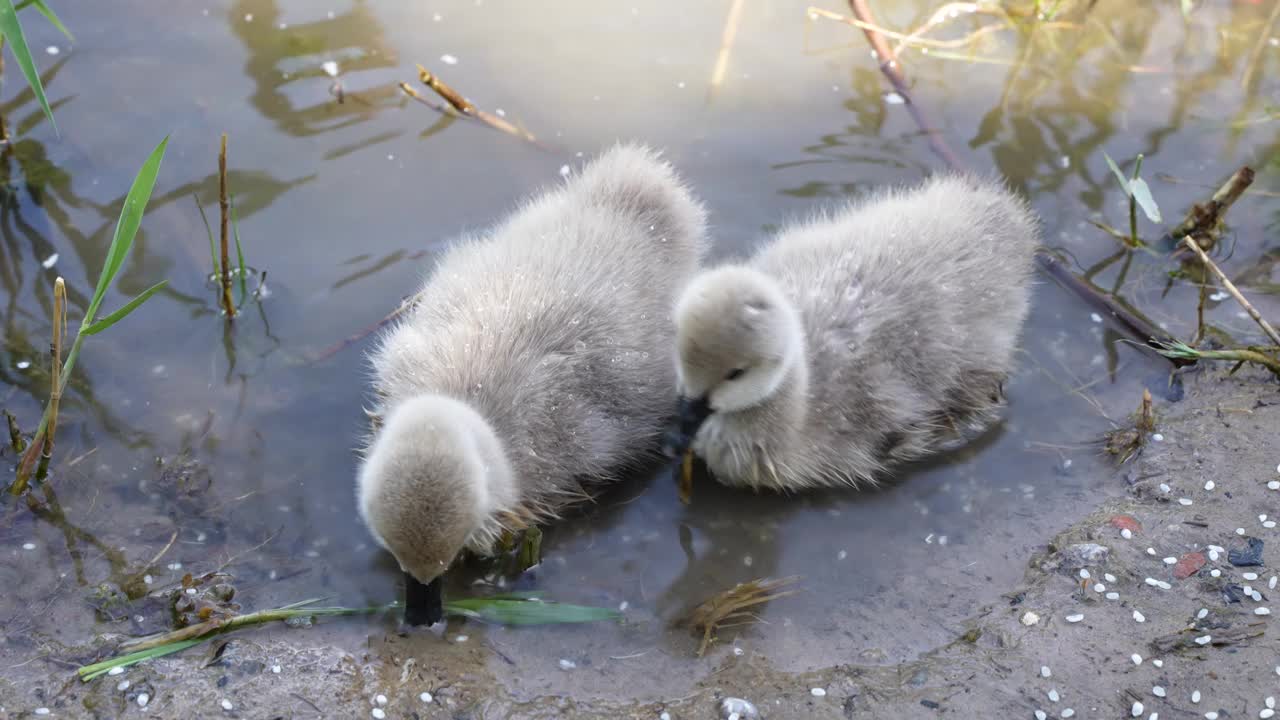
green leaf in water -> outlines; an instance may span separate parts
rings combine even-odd
[[[167,280],[162,280],[149,288],[134,298],[125,305],[116,311],[86,327],[82,327],[80,332],[85,335],[94,335],[112,326],[131,313],[139,306],[167,284]]]
[[[77,672],[81,680],[87,682],[106,674],[111,670],[117,667],[128,667],[150,659],[176,653],[203,642],[205,638],[178,641],[165,645],[119,656],[97,663],[78,668]]]
[[[483,621],[500,624],[521,626],[529,625],[579,623],[618,619],[622,616],[618,611],[608,608],[564,604],[533,599],[483,598],[473,598],[446,602],[445,611],[449,614],[461,615]]]
[[[1135,178],[1130,181],[1131,193],[1148,218],[1153,222],[1158,223],[1162,223],[1162,219],[1159,209],[1147,183],[1141,178]]]
[[[54,129],[57,134],[57,128],[32,56],[24,35],[12,0],[0,0],[0,31],[13,53],[25,78]]]
[[[139,171],[126,197],[99,280],[83,322],[87,326],[92,325],[107,290],[123,263],[132,245],[154,187],[169,137],[167,135],[152,152]],[[1,4],[11,0],[0,0]]]
[[[1125,176],[1116,164],[1104,150],[1103,152],[1104,158],[1107,164],[1119,182],[1126,195],[1131,196],[1132,192],[1129,179]]]
[[[57,29],[61,32],[70,40],[74,41],[74,37],[50,7],[45,0],[24,0],[15,8],[20,10],[33,4],[39,12]]]

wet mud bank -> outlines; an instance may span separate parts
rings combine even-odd
[[[1280,692],[1280,645],[1270,627],[1278,591],[1274,556],[1280,543],[1280,389],[1265,371],[1246,367],[1232,377],[1219,367],[1185,373],[1186,398],[1179,403],[1156,402],[1157,433],[1137,457],[1108,471],[1123,494],[1100,497],[1098,506],[1082,520],[1041,541],[1027,558],[1023,582],[1004,590],[999,602],[975,608],[952,641],[901,665],[868,665],[860,658],[830,658],[827,668],[801,674],[776,670],[763,647],[742,651],[732,637],[750,638],[753,627],[734,628],[707,654],[706,673],[682,697],[630,698],[624,684],[602,698],[588,675],[623,670],[565,665],[553,692],[533,693],[513,688],[501,678],[522,673],[490,638],[465,639],[454,626],[427,634],[399,635],[390,619],[371,637],[364,627],[322,620],[320,627],[247,631],[86,684],[75,679],[72,666],[92,648],[52,648],[47,681],[33,685],[0,679],[0,710],[7,717],[85,717],[110,717],[641,718],[746,718],[979,717],[1196,717],[1259,717]],[[939,596],[948,592],[943,578],[936,580]],[[672,672],[683,672],[683,659],[671,663]]]

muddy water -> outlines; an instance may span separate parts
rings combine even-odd
[[[143,157],[167,133],[171,145],[144,228],[109,307],[164,277],[171,286],[127,321],[86,343],[64,411],[47,510],[37,516],[13,501],[4,505],[0,664],[11,678],[59,680],[99,635],[157,630],[164,616],[142,600],[102,620],[88,599],[104,581],[158,590],[190,571],[231,571],[247,608],[269,607],[323,594],[342,604],[382,603],[396,596],[398,573],[361,528],[352,509],[352,480],[362,424],[364,342],[328,354],[334,344],[378,320],[412,289],[450,237],[484,224],[615,138],[638,138],[664,148],[710,206],[720,256],[742,255],[782,221],[883,184],[914,180],[940,164],[900,103],[886,89],[856,29],[807,16],[794,3],[746,2],[722,83],[710,83],[729,3],[458,2],[355,4],[256,1],[176,4],[158,15],[153,3],[69,4],[62,11],[76,44],[23,13],[62,133],[56,136],[10,67],[0,108],[19,133],[9,155],[0,231],[0,298],[5,317],[0,396],[26,429],[34,427],[48,387],[44,362],[53,277],[67,278],[74,325],[96,278],[124,192]],[[547,535],[545,563],[519,582],[565,600],[627,607],[624,625],[511,630],[457,623],[413,639],[423,652],[465,634],[511,693],[641,698],[675,697],[716,665],[693,657],[697,640],[676,621],[705,597],[751,577],[801,575],[802,593],[762,608],[758,624],[726,630],[712,655],[738,648],[786,669],[902,661],[957,637],[974,610],[1017,582],[1031,550],[1119,488],[1102,486],[1094,439],[1133,409],[1143,386],[1166,393],[1167,365],[1123,343],[1076,298],[1046,281],[1039,286],[1006,426],[964,451],[906,471],[884,490],[759,497],[700,484],[691,508],[678,505],[668,474],[632,479]],[[1117,243],[1087,220],[1127,227],[1125,199],[1102,159],[1147,153],[1144,171],[1169,222],[1243,163],[1256,167],[1259,191],[1277,191],[1275,43],[1262,43],[1250,88],[1240,83],[1269,9],[1246,1],[1199,8],[1185,21],[1172,2],[1141,10],[1110,2],[1033,29],[988,34],[967,60],[956,48],[902,54],[914,94],[966,165],[1004,173],[1043,215],[1046,243],[1067,250],[1096,280],[1186,339],[1195,328],[1196,291],[1162,257],[1116,255]],[[267,271],[268,295],[228,328],[216,311],[205,232],[193,199],[215,206],[217,133],[230,133],[231,180],[249,264]],[[1275,312],[1275,194],[1253,193],[1231,210],[1229,274],[1250,273],[1246,289],[1265,311]],[[405,100],[396,88],[421,61],[484,106],[557,146],[550,152]],[[390,627],[385,620],[330,622],[297,643],[335,643],[357,653]],[[1256,329],[1229,299],[1211,299],[1205,313],[1213,328],[1255,343]],[[927,19],[934,6],[915,0],[881,10],[884,25],[910,29]],[[1160,230],[1142,218],[1138,229],[1153,241]],[[454,593],[485,592],[461,577]],[[977,27],[961,20],[948,38]]]

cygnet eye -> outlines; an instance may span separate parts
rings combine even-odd
[[[725,381],[732,381],[742,376],[746,371],[742,368],[735,368],[730,370],[725,377]]]

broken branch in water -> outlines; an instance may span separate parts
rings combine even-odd
[[[233,319],[235,315],[235,308],[232,296],[232,289],[229,261],[229,210],[227,168],[227,134],[222,132],[218,159],[219,181],[220,236],[220,272],[221,299],[224,311],[228,320]]]
[[[702,638],[697,654],[702,657],[712,640],[716,630],[724,626],[725,621],[738,620],[748,622],[757,617],[746,609],[777,599],[796,594],[799,590],[793,589],[778,592],[780,589],[792,585],[798,581],[798,575],[779,579],[759,579],[740,584],[711,598],[693,610],[689,618],[695,630],[702,630]]]
[[[1157,350],[1164,344],[1177,342],[1175,338],[1157,327],[1152,322],[1096,288],[1090,283],[1072,273],[1059,258],[1046,250],[1041,250],[1036,253],[1036,259],[1045,273],[1065,287],[1069,289],[1115,321],[1132,339]],[[1195,361],[1169,358],[1177,366],[1191,364]]]
[[[881,33],[866,0],[849,0],[849,5],[853,14],[860,22],[858,26],[863,32],[874,51],[882,73],[890,82],[903,101],[916,124],[926,135],[933,151],[952,169],[959,169],[963,166],[947,145],[941,135],[926,118],[922,109],[914,101],[907,86],[906,80],[896,56]]]
[[[1216,191],[1208,202],[1201,204],[1194,204],[1182,222],[1171,230],[1165,237],[1168,242],[1177,243],[1183,237],[1189,235],[1196,239],[1202,249],[1210,249],[1214,246],[1224,215],[1254,181],[1254,172],[1249,166],[1243,166],[1238,170]]]
[[[1207,350],[1197,349],[1180,342],[1174,342],[1169,344],[1162,344],[1156,348],[1159,353],[1165,357],[1193,362],[1203,359],[1228,361],[1237,363],[1237,368],[1241,363],[1250,362],[1264,366],[1280,379],[1280,355],[1272,355],[1262,349],[1254,347],[1217,350]]]
[[[1205,266],[1217,277],[1224,287],[1255,321],[1275,344],[1280,345],[1280,334],[1276,330],[1243,295],[1217,265],[1212,260],[1192,237],[1188,235],[1183,238],[1183,244],[1194,252]]]
[[[544,148],[540,141],[530,133],[499,117],[478,108],[453,88],[423,66],[417,65],[420,81],[435,92],[456,111],[463,116],[477,120],[496,130],[515,136]],[[409,93],[411,97],[416,94]]]
[[[36,479],[42,481],[47,477],[48,466],[51,459],[58,420],[59,407],[63,391],[61,379],[63,346],[66,329],[66,293],[64,279],[60,276],[55,279],[53,322],[51,352],[51,382],[49,404],[49,420],[44,440],[41,457],[36,472]]]

